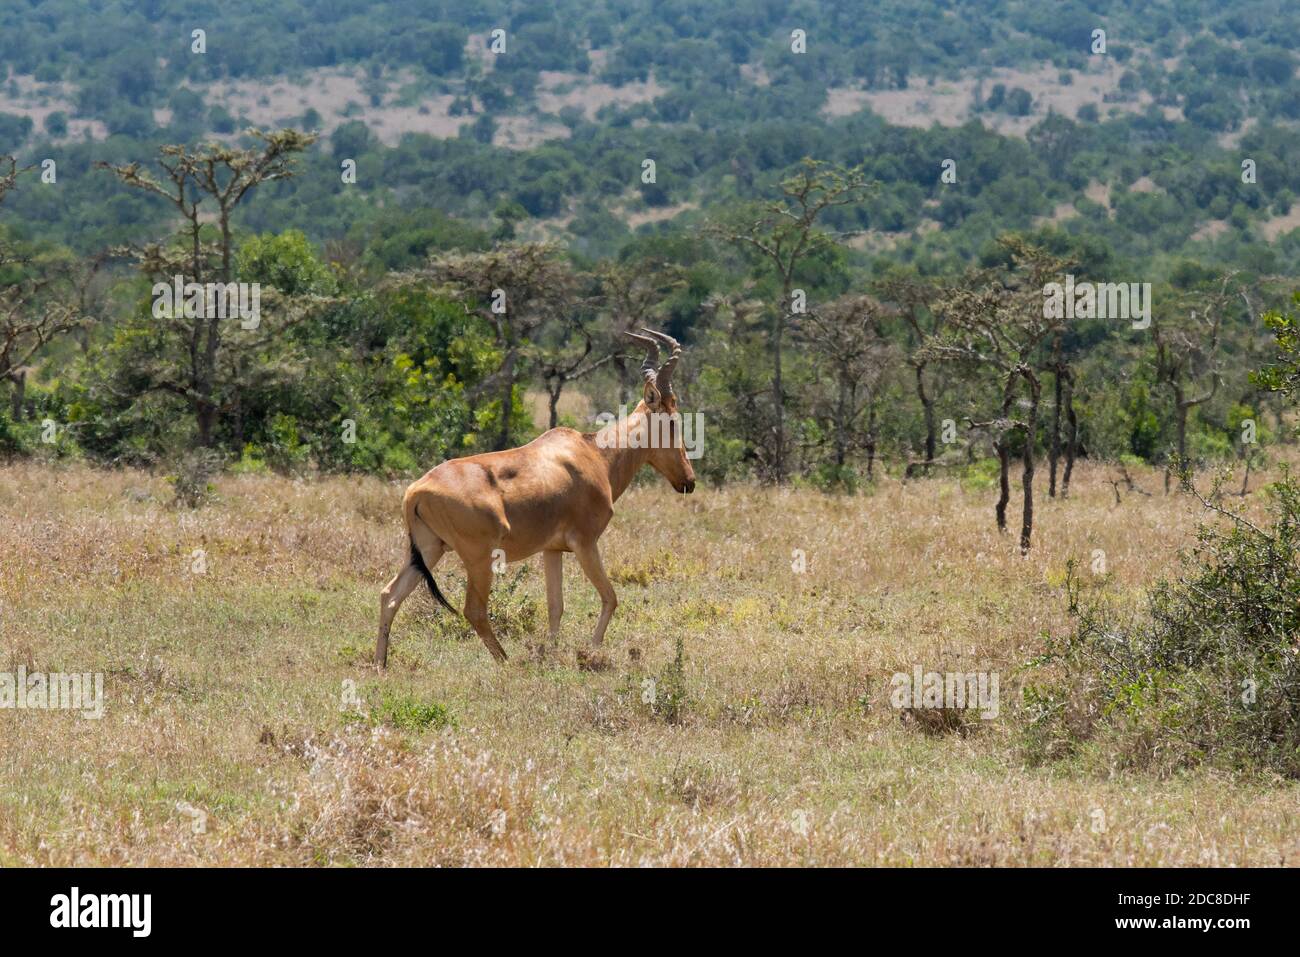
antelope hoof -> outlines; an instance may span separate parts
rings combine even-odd
[[[607,671],[610,667],[610,661],[607,655],[600,649],[594,647],[589,649],[578,649],[577,656],[578,666],[580,670],[596,672]]]

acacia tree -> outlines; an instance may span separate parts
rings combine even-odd
[[[472,406],[485,391],[495,390],[501,405],[500,426],[494,448],[501,450],[512,446],[512,419],[518,383],[524,379],[539,331],[548,324],[563,324],[582,306],[582,279],[553,243],[503,243],[486,252],[436,255],[424,269],[399,278],[402,282],[430,280],[444,287],[447,294],[460,303],[467,313],[480,317],[494,332],[495,344],[501,355],[501,366],[466,395]]]
[[[867,455],[867,478],[873,477],[876,448],[876,415],[880,383],[892,353],[879,325],[884,308],[876,299],[865,295],[849,295],[811,309],[799,329],[799,336],[829,368],[833,375],[832,395],[825,415],[831,426],[834,463],[838,480],[843,480],[849,456],[855,449],[862,449]]]
[[[710,359],[702,363],[697,381],[704,401],[713,409],[718,433],[735,439],[736,446],[728,452],[734,465],[744,461],[759,475],[772,475],[770,438],[773,429],[769,382],[764,368],[762,334],[768,327],[767,305],[762,301],[744,294],[749,290],[737,290],[728,294],[714,293],[699,303],[702,321],[697,327],[698,353]],[[724,475],[727,466],[720,456],[711,454],[702,463],[707,467],[720,467]],[[728,447],[725,439],[716,450]]]
[[[9,381],[12,387],[11,410],[15,422],[23,419],[27,376],[31,362],[39,351],[56,337],[79,327],[86,321],[78,302],[79,298],[72,266],[48,265],[33,273],[34,262],[0,247],[0,379]],[[17,275],[11,280],[4,278],[11,271]]]
[[[1175,459],[1166,464],[1164,483],[1166,495],[1170,490],[1175,461],[1181,478],[1189,477],[1191,469],[1187,456],[1187,425],[1191,410],[1213,399],[1222,383],[1221,354],[1223,324],[1238,293],[1236,272],[1230,272],[1219,277],[1212,286],[1185,294],[1172,302],[1169,308],[1155,311],[1152,316],[1151,330],[1154,343],[1156,380],[1169,388],[1173,405],[1175,432]]]
[[[660,328],[665,299],[684,284],[683,271],[679,266],[659,259],[608,261],[598,265],[596,272],[603,315],[607,317],[608,340],[605,346],[618,373],[619,403],[625,407],[633,404],[635,377],[630,374],[625,333],[634,332],[643,327]]]
[[[1044,287],[1075,266],[1072,261],[1050,255],[1011,236],[998,240],[1011,255],[1011,271],[1007,274],[990,271],[974,274],[945,296],[940,306],[948,318],[946,332],[929,345],[931,358],[958,363],[978,373],[992,373],[1000,399],[996,417],[985,421],[969,421],[972,428],[991,430],[999,463],[999,497],[994,511],[999,530],[1006,530],[1006,513],[1010,497],[1010,461],[1014,434],[1022,435],[1022,520],[1019,548],[1024,555],[1031,547],[1033,520],[1034,447],[1037,435],[1042,389],[1038,368],[1041,345],[1060,330],[1065,319],[1048,316],[1044,307]],[[1016,415],[1018,406],[1023,412],[1023,418]]]
[[[867,180],[861,166],[848,169],[805,158],[794,175],[780,182],[781,198],[761,206],[758,214],[745,217],[738,224],[710,223],[707,232],[727,242],[758,254],[772,269],[781,288],[779,305],[772,310],[768,348],[772,368],[771,397],[774,433],[771,479],[782,484],[788,475],[783,364],[785,334],[794,317],[794,293],[801,264],[834,246],[836,239],[818,227],[818,221],[827,209],[861,203],[876,186]]]
[[[285,128],[276,132],[247,131],[261,146],[244,148],[209,142],[195,149],[176,144],[161,147],[158,163],[165,175],[160,179],[144,171],[140,163],[113,165],[101,162],[95,165],[113,172],[125,185],[167,199],[184,221],[177,243],[115,248],[114,253],[135,259],[143,273],[157,281],[168,281],[179,274],[187,283],[228,282],[234,281],[233,213],[254,188],[264,183],[286,178],[294,174],[296,156],[316,141],[316,136]],[[270,373],[269,366],[252,361],[281,337],[285,325],[301,320],[308,312],[300,302],[282,309],[283,323],[258,323],[256,330],[242,330],[212,309],[197,309],[192,317],[177,307],[161,318],[153,335],[143,331],[133,339],[136,351],[109,388],[122,399],[157,392],[173,394],[186,402],[195,418],[199,444],[209,449],[217,444],[217,423],[222,413],[238,413],[241,389],[251,376]],[[214,206],[215,238],[204,214]]]
[[[8,380],[13,388],[11,403],[12,415],[16,421],[22,419],[27,375],[30,362],[43,347],[56,337],[81,325],[84,317],[79,306],[72,269],[61,263],[38,263],[0,241],[0,380]],[[0,157],[0,203],[8,191],[16,186],[18,176],[32,167],[18,168],[13,156]]]
[[[944,315],[935,306],[943,291],[938,284],[913,274],[895,273],[875,283],[876,291],[888,302],[895,304],[907,327],[910,339],[907,360],[913,371],[916,394],[921,405],[926,433],[924,441],[924,460],[918,465],[923,474],[929,475],[937,453],[937,420],[933,385],[929,374],[930,354],[926,347],[943,331]],[[908,471],[911,475],[913,466],[909,465]]]

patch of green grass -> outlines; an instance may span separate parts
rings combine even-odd
[[[447,707],[437,702],[423,702],[410,695],[389,692],[385,692],[379,704],[372,713],[371,723],[383,724],[396,729],[414,732],[458,726],[455,717]]]

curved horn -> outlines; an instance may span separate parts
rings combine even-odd
[[[656,385],[657,389],[659,350],[658,343],[652,338],[625,330],[624,335],[642,344],[646,349],[646,357],[642,364],[642,375],[646,382]]]
[[[681,355],[682,349],[680,343],[674,338],[664,333],[642,327],[642,332],[672,349],[670,356],[658,370],[657,381],[661,389],[671,391],[671,377]]]

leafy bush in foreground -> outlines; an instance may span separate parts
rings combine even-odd
[[[1262,528],[1218,505],[1218,487],[1202,504],[1229,520],[1229,524],[1203,524],[1180,577],[1155,586],[1145,613],[1121,625],[1112,613],[1094,608],[1079,609],[1077,589],[1070,587],[1071,608],[1078,625],[1065,640],[1050,641],[1047,653],[1032,664],[1060,666],[1058,681],[1026,690],[1030,751],[1039,757],[1056,757],[1089,740],[1110,755],[1111,764],[1165,771],[1205,764],[1237,770],[1268,770],[1291,778],[1300,777],[1300,484],[1289,476],[1270,488],[1272,524]]]

